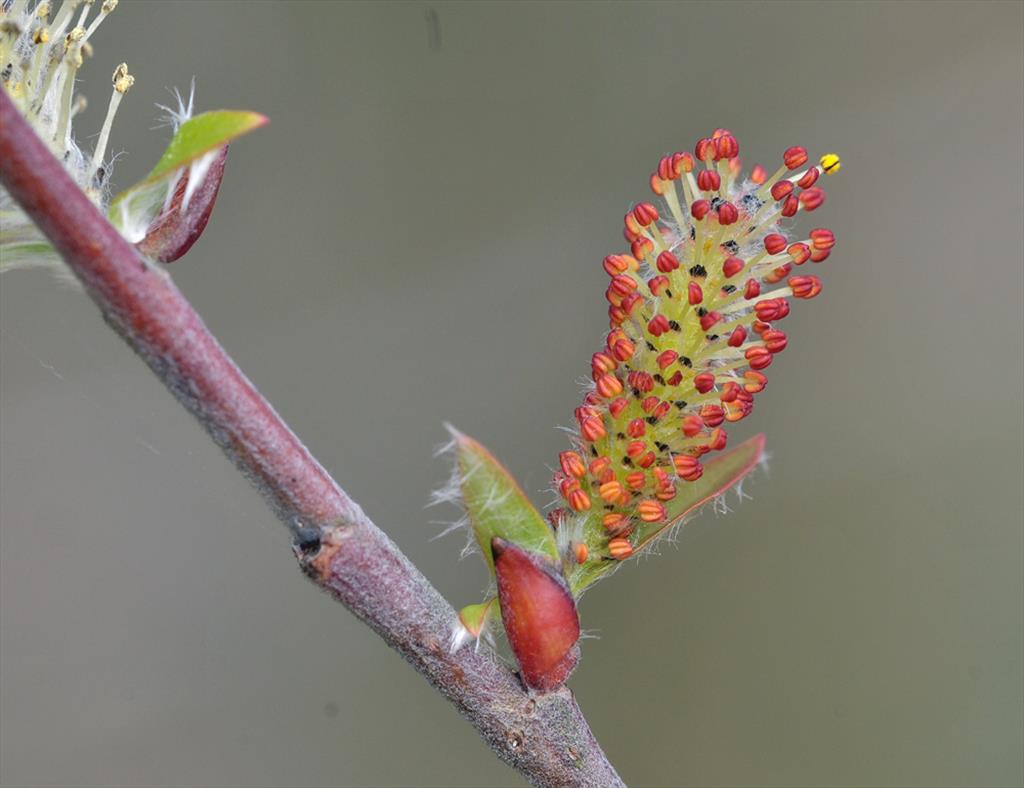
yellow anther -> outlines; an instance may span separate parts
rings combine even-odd
[[[127,92],[130,87],[134,84],[134,77],[128,73],[128,68],[126,63],[120,63],[114,71],[112,78],[113,87],[118,93],[123,94]]]
[[[833,174],[839,171],[841,167],[840,157],[834,153],[827,153],[821,157],[820,162],[819,162],[825,174]]]
[[[64,51],[67,52],[84,37],[86,32],[84,28],[80,27],[74,27],[65,37]]]
[[[105,14],[111,13],[116,7],[118,3],[118,0],[105,0],[101,7],[101,12]]]
[[[40,27],[35,32],[33,36],[33,42],[37,45],[46,44],[49,40],[50,35],[47,27]]]
[[[36,9],[36,16],[41,19],[48,19],[50,13],[51,7],[48,2],[43,2],[38,5]]]

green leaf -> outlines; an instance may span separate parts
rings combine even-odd
[[[218,110],[204,113],[193,117],[181,124],[161,158],[145,181],[153,181],[199,158],[210,151],[229,143],[235,139],[264,125],[269,121],[267,117],[255,112],[230,110]]]
[[[453,430],[459,482],[463,503],[476,539],[493,575],[494,570],[491,541],[496,536],[557,562],[558,556],[556,542],[550,527],[505,468],[478,442]]]
[[[500,617],[500,610],[495,597],[491,597],[484,602],[465,606],[458,612],[460,622],[473,638],[479,638],[492,618]]]

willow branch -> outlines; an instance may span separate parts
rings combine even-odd
[[[145,262],[83,194],[0,89],[0,180],[55,246],[95,302],[108,323],[147,364],[259,491],[293,535],[295,553],[305,573],[381,636],[455,706],[501,758],[535,784],[557,786],[614,786],[623,784],[605,756],[568,688],[540,696],[526,692],[515,674],[490,654],[467,649],[450,654],[447,641],[457,615],[440,594],[334,481],[225,352],[180,291],[162,271]]]

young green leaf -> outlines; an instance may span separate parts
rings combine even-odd
[[[555,561],[559,559],[554,535],[547,522],[529,501],[521,489],[505,468],[480,443],[458,432],[454,432],[457,472],[463,504],[480,550],[493,574],[494,568],[491,545],[494,536]]]

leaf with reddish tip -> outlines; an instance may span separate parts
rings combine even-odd
[[[521,489],[505,468],[477,441],[453,430],[458,476],[462,501],[480,549],[492,571],[494,567],[491,548],[492,538],[497,537],[556,561],[558,557],[556,542],[549,525],[527,498]]]
[[[213,208],[222,178],[229,141],[268,122],[265,117],[256,113],[236,111],[218,111],[201,114],[182,123],[157,165],[146,179],[117,196],[111,204],[108,216],[124,236],[149,258],[170,263],[185,254],[203,232]]]
[[[467,605],[460,610],[458,615],[461,624],[474,639],[480,638],[496,611],[496,599],[492,597],[482,603]]]
[[[499,537],[493,537],[491,541],[502,619],[509,644],[518,662],[522,679],[527,687],[544,692],[552,691],[562,685],[575,667],[579,654],[576,644],[580,634],[578,615],[573,597],[556,563]]]
[[[679,483],[677,496],[666,505],[668,515],[664,523],[643,524],[639,541],[634,547],[634,554],[646,547],[689,514],[737,484],[756,466],[763,456],[765,441],[764,433],[749,439],[733,449],[719,453],[711,460],[705,463],[702,476],[697,481]]]
[[[638,522],[636,530],[637,540],[632,548],[634,556],[702,506],[740,482],[760,461],[764,453],[765,435],[759,434],[730,450],[722,452],[713,459],[705,463],[702,476],[695,482],[679,482],[677,496],[666,504],[667,516],[664,521],[656,523]],[[597,562],[592,561],[578,567],[572,567],[568,578],[573,593],[578,597],[581,592],[617,566],[618,562],[609,561]]]

